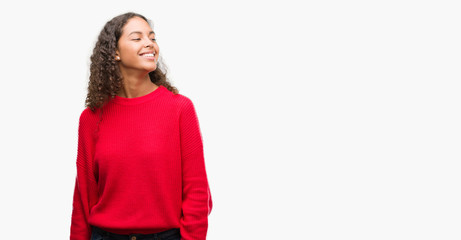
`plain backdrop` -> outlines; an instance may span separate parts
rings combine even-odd
[[[204,145],[206,167],[213,200],[213,209],[209,217],[208,240],[250,239],[384,239],[461,239],[460,113],[461,11],[458,1],[416,1],[402,0],[372,1],[359,0],[289,1],[151,1],[17,1],[0,3],[1,110],[0,127],[0,192],[1,239],[68,239],[76,168],[78,118],[84,108],[89,72],[89,59],[98,34],[106,22],[117,15],[130,11],[137,12],[152,20],[161,55],[169,69],[168,76],[172,84],[193,101],[198,114]]]

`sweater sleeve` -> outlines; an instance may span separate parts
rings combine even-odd
[[[94,125],[94,121],[89,109],[87,108],[82,113],[79,120],[78,135],[78,148],[76,164],[77,170],[77,174],[75,182],[73,201],[73,207],[71,220],[70,237],[71,240],[89,240],[91,236],[91,229],[88,223],[88,219],[90,208],[97,200],[97,184],[94,176],[93,169],[94,139],[95,130]]]
[[[180,120],[180,130],[182,173],[182,213],[180,221],[181,240],[206,240],[208,225],[208,216],[211,212],[212,206],[212,200],[205,167],[202,137],[196,112],[192,101],[186,97],[181,109]]]

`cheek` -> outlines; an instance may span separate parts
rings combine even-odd
[[[138,49],[134,46],[127,44],[123,46],[124,47],[120,49],[120,53],[121,57],[128,58],[133,58],[137,56]]]

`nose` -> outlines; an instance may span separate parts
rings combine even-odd
[[[145,43],[145,47],[153,47],[153,42],[149,39],[147,39]]]

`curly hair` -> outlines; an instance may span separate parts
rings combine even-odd
[[[115,55],[119,39],[121,37],[123,28],[130,18],[139,17],[145,20],[151,26],[151,22],[140,14],[129,12],[115,17],[106,23],[99,35],[91,56],[90,73],[88,87],[88,92],[85,103],[85,107],[89,107],[94,112],[96,108],[100,108],[116,95],[122,86],[122,76],[118,65],[115,59]],[[148,74],[152,82],[157,85],[162,85],[175,94],[179,93],[178,89],[170,84],[166,75],[168,69],[164,66],[162,58],[160,56],[156,69]]]

